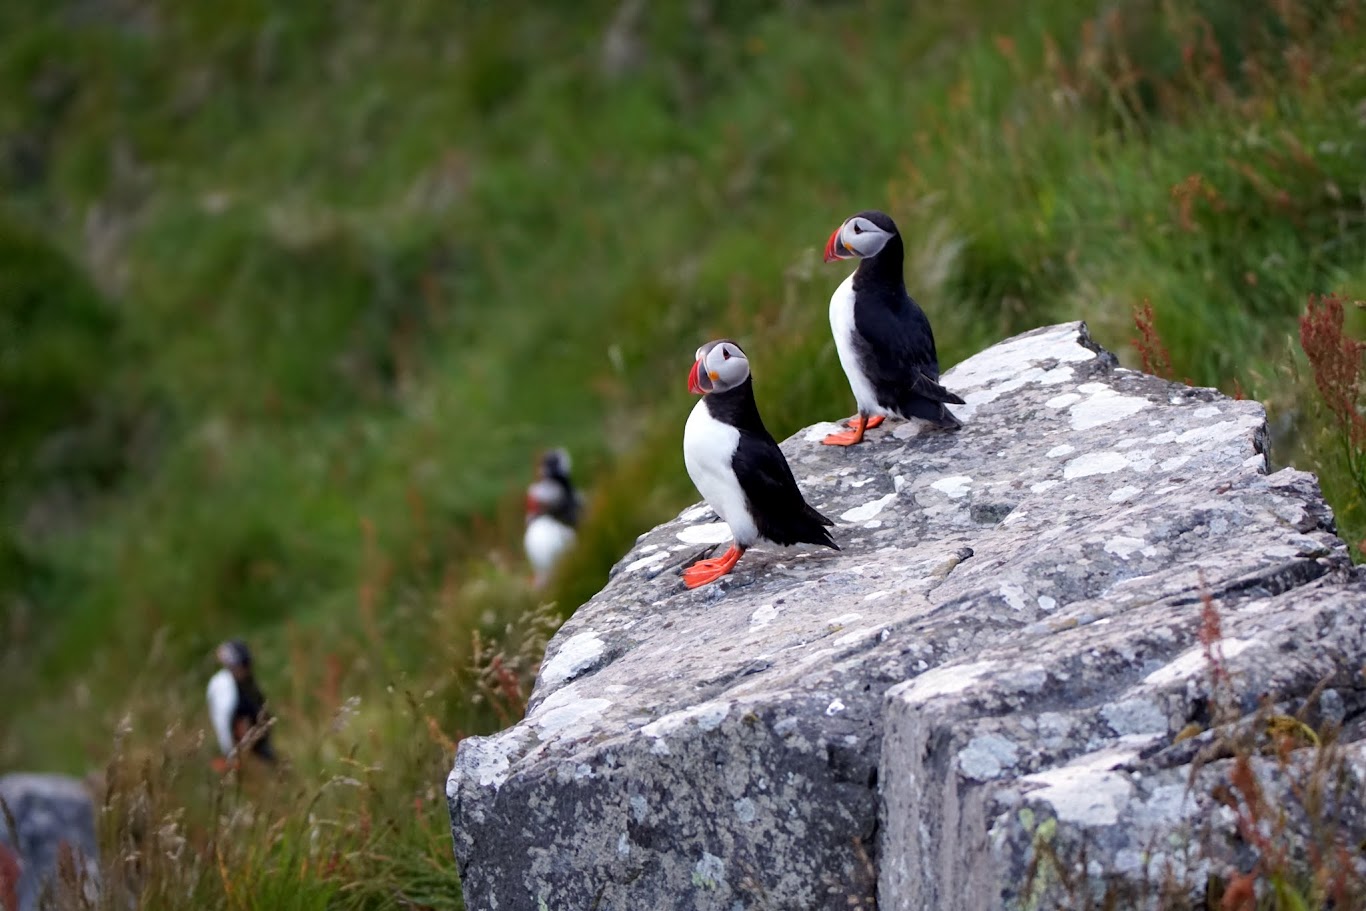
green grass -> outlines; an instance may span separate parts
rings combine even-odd
[[[687,362],[697,343],[723,334],[742,340],[755,363],[761,408],[777,435],[851,410],[826,325],[826,300],[843,271],[818,261],[827,234],[853,210],[887,208],[909,242],[908,282],[934,319],[945,366],[1005,335],[1046,322],[1080,318],[1132,364],[1133,309],[1149,300],[1178,376],[1264,399],[1272,411],[1276,460],[1320,472],[1349,541],[1366,538],[1366,514],[1296,343],[1296,318],[1311,292],[1366,297],[1365,13],[1353,2],[1118,4],[1096,21],[1094,4],[968,2],[910,12],[888,0],[779,7],[757,2],[650,7],[630,29],[636,66],[613,75],[602,64],[615,2],[509,11],[486,3],[181,4],[152,0],[114,7],[16,0],[0,9],[0,472],[0,678],[10,709],[0,720],[0,766],[86,770],[108,762],[114,730],[127,718],[119,758],[161,751],[187,783],[157,805],[196,827],[189,848],[208,858],[222,794],[202,773],[202,689],[218,639],[243,634],[253,643],[294,777],[252,824],[283,829],[241,840],[203,875],[143,875],[141,887],[231,908],[233,875],[285,906],[443,906],[458,901],[439,789],[453,737],[500,726],[517,700],[473,700],[490,636],[520,654],[523,686],[544,629],[504,631],[535,604],[518,555],[521,489],[544,446],[568,445],[592,498],[581,546],[552,597],[563,612],[593,593],[634,536],[693,499],[679,453]],[[351,763],[382,770],[327,794],[324,835],[305,834],[290,817]],[[354,858],[327,870],[310,860],[266,881],[267,850],[300,859],[301,838]],[[328,725],[349,697],[361,700],[346,743]]]

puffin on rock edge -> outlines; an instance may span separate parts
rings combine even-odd
[[[223,666],[209,681],[206,694],[210,716],[222,756],[216,758],[214,765],[220,772],[240,762],[239,746],[253,729],[264,725],[270,719],[265,709],[265,698],[253,677],[251,653],[243,640],[234,639],[223,643],[216,649],[216,658]],[[276,756],[270,741],[269,727],[264,727],[251,744],[251,753],[268,762],[275,762]]]
[[[534,572],[533,585],[540,589],[548,582],[555,566],[575,543],[581,503],[579,495],[570,478],[571,460],[565,449],[555,449],[545,454],[541,462],[538,479],[526,491],[526,529],[524,535],[524,550]]]
[[[880,425],[886,415],[923,419],[944,430],[955,430],[963,426],[945,404],[965,404],[962,399],[939,384],[939,367],[932,330],[927,316],[907,292],[903,276],[904,244],[893,220],[883,212],[869,210],[849,217],[830,237],[825,248],[825,262],[854,258],[861,259],[857,269],[832,294],[829,315],[838,355],[856,399],[859,414],[850,420],[851,430],[826,436],[824,444],[847,446],[862,442],[865,430]]]
[[[733,341],[723,339],[706,343],[697,350],[688,380],[689,392],[702,395],[686,422],[683,444],[686,469],[698,491],[729,527],[735,541],[721,557],[700,560],[683,571],[683,580],[688,589],[699,587],[730,573],[744,552],[761,538],[782,546],[806,542],[839,550],[827,528],[834,523],[805,502],[781,449],[764,426],[755,401],[749,363],[744,351]]]

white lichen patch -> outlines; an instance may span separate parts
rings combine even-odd
[[[686,522],[695,522],[710,514],[714,514],[712,508],[705,503],[700,503],[683,510],[676,519]]]
[[[751,627],[762,627],[767,625],[775,619],[781,610],[770,603],[759,607],[753,611],[750,617],[750,623]]]
[[[565,688],[546,699],[529,720],[536,726],[542,739],[558,734],[568,737],[576,737],[590,732],[594,722],[614,702],[603,698],[576,698],[552,705],[555,697],[571,691]]]
[[[1136,495],[1142,492],[1143,488],[1134,486],[1123,486],[1110,493],[1108,497],[1109,502],[1118,503],[1127,501]]]
[[[1069,444],[1062,444],[1049,450],[1045,455],[1049,458],[1059,458],[1070,454],[1075,451],[1075,448]]]
[[[999,777],[1001,773],[1013,767],[1018,760],[1018,749],[1015,743],[1004,737],[996,734],[985,734],[974,737],[957,755],[958,766],[961,773],[971,778],[981,781],[987,781]]]
[[[1016,583],[1002,583],[998,589],[998,593],[1012,609],[1017,611],[1024,610],[1026,606],[1023,587]]]
[[[1069,461],[1064,467],[1064,478],[1068,480],[1102,474],[1112,473],[1129,467],[1130,461],[1124,454],[1112,451],[1106,451],[1095,453],[1087,453]]]
[[[725,866],[723,861],[717,856],[704,852],[702,859],[697,862],[692,873],[692,884],[698,888],[715,889],[725,883]]]
[[[833,645],[840,647],[852,645],[863,639],[873,638],[880,635],[882,631],[874,628],[863,628],[845,634],[833,640]]]
[[[668,714],[641,728],[642,733],[651,737],[663,737],[695,722],[696,727],[703,731],[711,731],[719,727],[730,711],[732,703],[724,699],[705,703]]]
[[[1071,424],[1074,430],[1085,430],[1124,419],[1146,408],[1151,404],[1147,399],[1119,394],[1107,386],[1101,385],[1096,389],[1097,384],[1086,384],[1078,388],[1084,392],[1090,391],[1090,397],[1073,405],[1070,412]]]
[[[804,442],[819,442],[829,435],[845,431],[847,428],[836,422],[820,422],[807,428],[803,435]]]
[[[1066,408],[1082,400],[1083,396],[1074,392],[1070,392],[1061,394],[1045,402],[1045,406],[1052,409]]]
[[[1042,493],[1056,486],[1061,482],[1055,479],[1049,479],[1031,484],[1030,490],[1035,493]]]
[[[950,476],[938,480],[929,485],[934,489],[954,499],[966,496],[972,483],[972,478],[967,476]]]
[[[1176,438],[1176,442],[1201,445],[1220,443],[1240,438],[1264,424],[1264,420],[1248,416],[1191,429],[1179,434]]]
[[[541,668],[540,682],[543,687],[556,688],[573,679],[599,661],[605,650],[605,645],[597,632],[591,630],[577,634],[566,641]],[[667,557],[666,552],[658,556]]]
[[[896,499],[896,493],[892,492],[875,500],[847,510],[839,516],[842,521],[848,523],[857,523],[866,522],[874,517]]]
[[[1144,680],[1145,684],[1159,687],[1183,681],[1198,674],[1208,672],[1208,663],[1202,647],[1195,647],[1183,653],[1167,665],[1148,675]],[[1252,640],[1225,638],[1220,641],[1218,647],[1225,660],[1232,659],[1256,643]]]
[[[888,695],[911,703],[922,702],[938,696],[955,694],[966,690],[997,669],[994,662],[973,662],[931,669],[908,681],[890,688]]]
[[[850,612],[831,619],[827,621],[827,628],[833,630],[837,630],[848,624],[863,618],[861,614],[856,612]]]
[[[635,560],[626,566],[622,571],[628,573],[638,571],[652,566],[666,560],[670,555],[667,550],[656,550],[656,552],[639,558]]]
[[[1050,803],[1061,821],[1090,826],[1113,825],[1118,821],[1120,812],[1130,799],[1133,787],[1126,775],[1113,771],[1114,767],[1135,759],[1139,750],[1117,747],[1102,750],[1082,756],[1065,766],[1026,776],[1020,781],[1042,787],[1029,792],[1029,797]]]
[[[493,737],[467,738],[461,741],[454,767],[447,780],[447,797],[453,799],[460,779],[473,780],[481,787],[500,787],[510,772],[510,756],[520,750],[523,738],[519,731],[509,731]]]
[[[846,706],[839,698],[835,698],[830,702],[825,711],[825,715],[832,716],[837,714],[845,710]]]
[[[728,525],[723,522],[713,522],[699,525],[690,526],[676,533],[676,538],[686,544],[695,545],[724,543],[732,540],[733,536]]]

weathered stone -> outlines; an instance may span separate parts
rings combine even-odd
[[[1030,332],[986,350],[946,373],[944,384],[964,397],[964,430],[946,435],[895,422],[852,450],[818,445],[833,425],[811,427],[783,445],[809,501],[836,520],[841,552],[755,548],[729,578],[688,593],[678,569],[728,537],[709,509],[697,505],[639,539],[600,594],[577,611],[551,643],[525,721],[495,736],[462,741],[448,784],[456,854],[471,909],[970,909],[1049,904],[1057,883],[1025,880],[1043,845],[1064,864],[1085,857],[1085,889],[1139,880],[1154,852],[1211,814],[1209,801],[1185,791],[1200,740],[1176,742],[1178,733],[1210,724],[1210,678],[1198,635],[1205,593],[1221,612],[1233,707],[1250,714],[1263,697],[1293,705],[1327,678],[1323,713],[1350,728],[1365,708],[1359,671],[1366,648],[1366,593],[1311,476],[1288,469],[1268,476],[1262,406],[1119,368],[1075,323]],[[1216,761],[1196,778],[1224,775]]]
[[[33,911],[38,908],[40,898],[53,887],[65,854],[74,885],[91,898],[98,874],[98,859],[93,802],[87,788],[79,779],[53,774],[14,773],[0,778],[0,853],[9,852],[7,868],[17,860],[18,883],[12,883],[19,911]]]

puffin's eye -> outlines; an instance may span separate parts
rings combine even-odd
[[[728,348],[724,347],[722,349],[723,360],[729,360],[732,356]]]
[[[864,233],[864,230],[859,223],[855,222],[853,226],[853,231],[856,235],[859,234]]]

